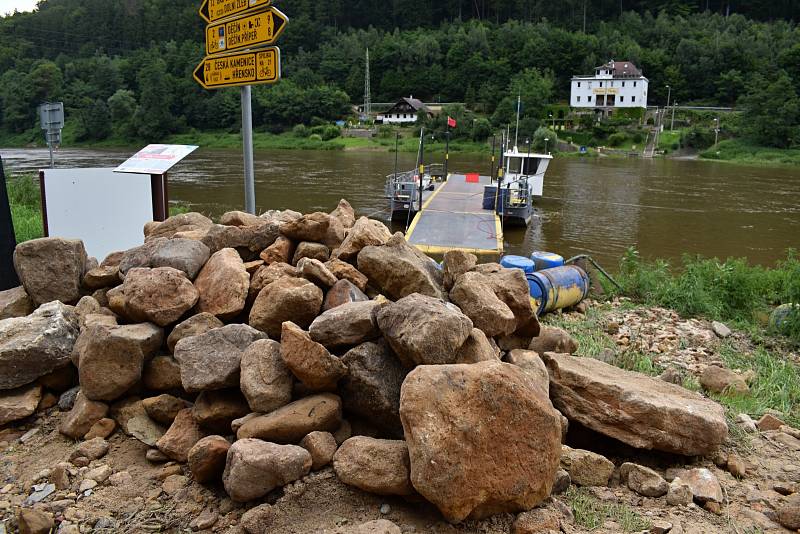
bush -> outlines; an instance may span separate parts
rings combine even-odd
[[[378,137],[382,139],[389,139],[395,137],[395,129],[390,125],[381,125],[378,130]]]
[[[637,144],[641,144],[644,140],[644,133],[640,131],[636,131],[633,135],[632,137],[632,141]]]
[[[628,136],[625,133],[619,132],[609,135],[608,141],[609,145],[613,147],[618,147],[623,145],[628,140]]]
[[[309,136],[309,140],[314,141],[321,141],[323,140],[321,135],[317,134],[313,134]]]
[[[292,136],[299,138],[307,138],[310,133],[309,128],[302,124],[297,124],[292,130]]]
[[[311,127],[311,133],[319,136],[322,140],[327,141],[337,138],[341,136],[341,131],[337,126],[328,124],[329,125],[323,125]]]
[[[545,148],[549,151],[554,152],[557,150],[558,138],[557,134],[548,128],[540,127],[535,131],[533,141],[533,147],[537,150],[545,150]],[[548,142],[544,140],[548,138]]]
[[[702,127],[694,126],[681,135],[681,145],[684,147],[702,150],[709,148],[714,144],[715,135],[713,131]]]

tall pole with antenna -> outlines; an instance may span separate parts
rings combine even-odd
[[[371,94],[370,71],[370,67],[369,50],[367,47],[366,52],[365,82],[364,97],[364,110],[365,122],[367,122],[371,115]]]
[[[516,120],[516,125],[515,140],[514,147],[516,148],[518,145],[518,139],[519,127],[521,107],[521,94],[519,94],[518,97],[517,113]]]

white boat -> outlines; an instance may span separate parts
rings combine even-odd
[[[553,157],[549,154],[522,152],[516,147],[503,154],[503,170],[498,180],[499,189],[495,186],[486,186],[485,201],[494,193],[497,213],[503,218],[505,223],[513,225],[528,225],[532,219],[534,198],[543,196],[545,174]]]

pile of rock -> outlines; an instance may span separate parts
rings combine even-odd
[[[532,308],[524,273],[494,264],[479,265],[474,255],[448,252],[441,267],[377,221],[359,218],[344,200],[333,213],[270,212],[258,217],[234,211],[223,216],[219,225],[194,212],[147,225],[143,246],[110,255],[100,263],[86,255],[82,242],[48,237],[18,245],[14,260],[23,286],[0,296],[0,426],[17,421],[55,403],[66,412],[60,422],[61,434],[86,441],[70,459],[73,465],[89,466],[115,428],[152,447],[147,459],[187,463],[196,483],[222,483],[232,499],[248,503],[330,464],[342,482],[375,494],[428,499],[452,522],[532,509],[549,496],[584,459],[561,449],[569,420],[634,447],[687,455],[709,455],[719,448],[728,434],[722,407],[682,387],[569,354],[578,347],[563,331],[541,327]],[[672,486],[635,466],[626,470],[628,484],[644,494],[666,494]],[[615,466],[605,464],[598,476],[607,483]]]

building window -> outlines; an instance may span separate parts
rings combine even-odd
[[[577,87],[580,88],[581,86],[581,82],[577,82]]]
[[[620,103],[624,102],[624,96],[620,96],[620,100],[619,98]]]
[[[592,100],[592,96],[590,96],[592,95],[588,96],[588,102],[591,102]]]
[[[632,82],[634,83],[634,87],[637,87],[637,82],[636,81]]]
[[[632,96],[632,102],[635,102],[636,101],[636,97],[634,96]]]
[[[622,81],[622,87],[624,88],[626,86],[626,82],[624,81]]]
[[[580,104],[581,100],[581,96],[577,96],[577,102],[579,102]]]

